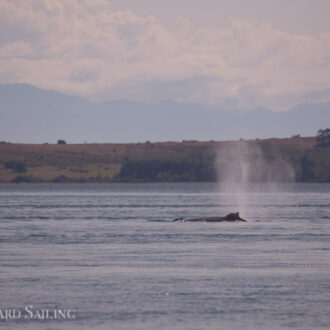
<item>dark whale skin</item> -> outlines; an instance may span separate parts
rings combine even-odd
[[[173,220],[173,222],[219,222],[233,222],[237,221],[246,222],[246,220],[240,217],[238,212],[234,213],[231,213],[223,217],[214,216],[208,217],[187,218],[178,218]]]

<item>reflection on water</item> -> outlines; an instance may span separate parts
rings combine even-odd
[[[11,308],[23,309],[27,304],[40,308],[77,310],[76,320],[11,320],[0,323],[0,327],[15,329],[42,329],[46,327],[59,329],[241,329],[328,329],[330,321],[330,257],[330,184],[291,184],[276,186],[250,185],[242,217],[249,219],[249,223],[171,223],[178,216],[223,215],[236,210],[235,195],[220,192],[214,184],[94,184],[67,185],[46,184],[41,185],[0,185],[0,309]]]

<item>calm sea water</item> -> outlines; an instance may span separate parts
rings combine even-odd
[[[26,305],[33,305],[33,310],[76,310],[75,320],[34,320],[21,318],[0,321],[0,328],[13,329],[251,329],[330,329],[330,184],[291,184],[274,187],[263,185],[250,185],[248,196],[243,196],[243,217],[250,220],[246,223],[171,223],[172,219],[179,216],[224,215],[237,209],[237,194],[220,192],[217,185],[210,184],[78,184],[45,184],[41,185],[0,185],[0,310],[9,309],[23,310]]]

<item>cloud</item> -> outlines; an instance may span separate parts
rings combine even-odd
[[[330,33],[312,36],[291,34],[276,29],[268,23],[234,20],[224,28],[207,27],[192,29],[188,21],[183,19],[174,31],[170,31],[152,16],[140,17],[129,11],[112,11],[111,2],[104,0],[67,0],[0,0],[0,83],[25,82],[45,88],[58,90],[96,100],[101,100],[130,98],[141,101],[153,101],[169,99],[185,102],[196,102],[244,108],[263,106],[281,110],[301,102],[329,101],[329,94],[323,91],[330,90]]]

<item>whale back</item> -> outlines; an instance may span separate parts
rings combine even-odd
[[[246,222],[246,220],[241,218],[239,215],[239,212],[235,212],[237,213],[230,213],[223,217],[214,216],[206,217],[186,218],[177,218],[172,221],[174,222],[212,222],[239,221]]]

